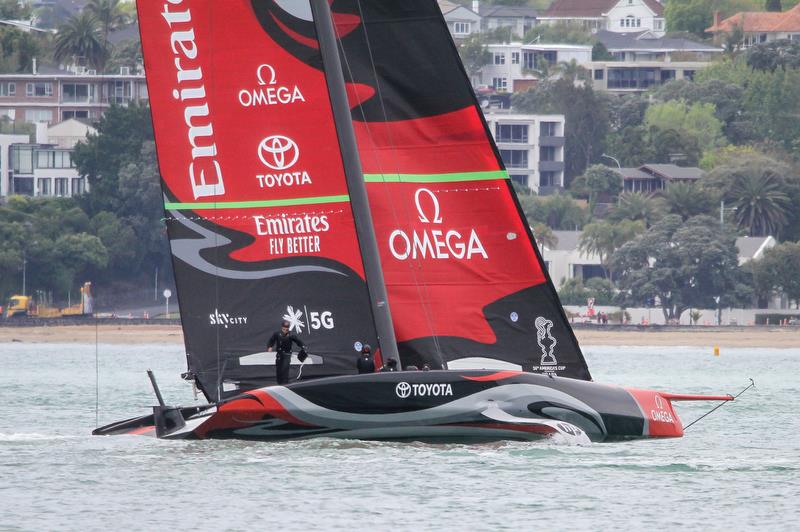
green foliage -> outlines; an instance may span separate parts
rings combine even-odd
[[[89,193],[82,198],[87,211],[91,215],[104,211],[114,212],[120,207],[122,200],[119,185],[120,170],[128,164],[139,160],[144,142],[154,140],[149,108],[135,105],[125,107],[113,106],[107,110],[97,126],[97,134],[89,137],[86,142],[78,144],[75,148],[73,158],[80,174],[88,179],[91,187]]]
[[[111,30],[120,26],[126,22],[126,17],[120,5],[120,0],[89,0],[84,9],[87,12],[92,15],[99,25],[103,34],[103,41],[108,43],[108,35]]]
[[[761,260],[755,261],[753,266],[754,282],[756,289],[760,295],[767,296],[773,293],[785,293],[789,299],[793,300],[796,304],[800,304],[800,242],[786,242],[766,251]]]
[[[724,145],[726,141],[722,133],[722,123],[715,117],[716,108],[714,104],[708,103],[699,103],[688,104],[683,100],[672,100],[652,105],[645,112],[645,125],[651,128],[655,128],[663,132],[674,131],[681,137],[688,138],[702,151]]]
[[[678,182],[670,184],[664,192],[662,197],[669,214],[675,214],[686,220],[695,216],[712,212],[714,208],[714,198],[705,188],[693,183]]]
[[[530,224],[540,223],[557,230],[578,230],[585,224],[588,217],[588,210],[567,194],[557,194],[550,196],[535,196],[519,197],[524,212]]]
[[[593,214],[595,205],[599,200],[607,203],[615,200],[623,188],[622,176],[616,171],[604,165],[597,164],[588,167],[584,174],[576,178],[571,185],[571,191],[578,197],[589,199],[589,212]]]
[[[584,226],[583,231],[580,237],[579,249],[587,253],[594,253],[598,255],[601,263],[609,277],[613,279],[613,274],[610,259],[614,252],[623,245],[645,231],[645,224],[641,221],[623,220],[617,223],[605,221],[593,222]]]
[[[58,61],[66,63],[73,62],[77,64],[90,66],[102,72],[110,55],[110,50],[107,40],[103,35],[101,27],[96,18],[89,11],[82,11],[69,19],[59,28],[55,41],[54,58]]]
[[[560,79],[544,81],[534,88],[512,96],[512,105],[520,112],[565,114],[565,179],[567,186],[575,176],[581,175],[591,163],[599,160],[605,146],[605,137],[610,127],[608,104],[608,96],[594,91],[589,84],[575,83],[574,80],[564,77]]]
[[[526,32],[522,40],[526,42],[552,43],[571,44],[592,44],[593,38],[589,31],[577,25],[560,22],[553,24],[538,24]]]
[[[748,50],[747,59],[747,65],[754,69],[773,72],[779,68],[785,70],[788,68],[800,68],[800,42],[792,41],[785,39],[754,46]]]
[[[598,278],[591,278],[584,283],[583,279],[575,277],[565,281],[561,286],[558,292],[562,304],[569,305],[577,305],[582,306],[587,304],[587,300],[591,298],[595,299],[595,305],[613,305],[616,290],[612,282],[606,279]]]
[[[705,29],[709,27],[713,24],[713,10],[711,4],[708,0],[671,0],[666,3],[664,13],[667,28],[671,31],[686,31],[700,37],[705,37]]]
[[[643,221],[647,227],[652,226],[663,217],[664,211],[663,200],[652,193],[630,192],[625,192],[620,195],[617,205],[610,210],[608,218],[613,221],[631,220],[632,221]]]
[[[643,305],[657,297],[667,321],[677,320],[687,308],[715,308],[719,297],[719,305],[723,307],[748,302],[752,295],[752,290],[746,283],[746,273],[739,268],[734,234],[720,230],[714,219],[706,216],[696,216],[684,222],[679,215],[668,215],[646,232],[623,246],[613,255],[612,260],[624,304]]]
[[[45,38],[31,33],[27,33],[14,27],[1,26],[0,29],[0,72],[4,73],[25,72],[30,72],[33,58],[39,56],[42,52],[42,43]]]
[[[592,61],[609,61],[614,59],[614,57],[609,51],[605,45],[601,42],[598,42],[593,45],[592,52]]]
[[[474,33],[467,37],[459,47],[458,51],[465,69],[471,77],[479,73],[483,67],[491,62],[492,56],[485,46],[487,42],[485,35],[478,33]]]

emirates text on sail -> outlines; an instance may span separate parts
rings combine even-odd
[[[270,236],[268,246],[271,255],[285,255],[315,253],[320,252],[320,237],[314,233],[326,232],[331,228],[327,215],[307,215],[301,216],[292,216],[268,217],[261,215],[252,216],[256,227],[256,233],[261,236]]]
[[[184,104],[184,121],[186,126],[192,161],[189,165],[188,172],[194,198],[223,195],[225,191],[222,170],[216,158],[217,152],[204,83],[202,69],[199,65],[197,47],[191,13],[188,7],[182,11],[170,11],[171,6],[183,6],[189,3],[184,0],[168,0],[163,5],[162,16],[170,28],[170,46],[175,57],[174,61],[178,86],[172,93],[172,97]]]

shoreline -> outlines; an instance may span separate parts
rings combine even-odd
[[[582,346],[656,346],[731,347],[800,348],[800,330],[796,327],[678,327],[674,328],[658,327],[628,327],[616,326],[582,327],[575,327],[575,335]],[[85,325],[5,326],[0,327],[0,344],[11,343],[40,343],[129,344],[133,345],[150,344],[183,344],[183,334],[180,326],[175,324],[126,323],[122,324]]]

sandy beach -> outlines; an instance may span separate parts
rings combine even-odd
[[[686,328],[641,330],[599,329],[586,329],[580,328],[575,331],[581,345],[626,346],[695,346],[791,348],[800,348],[800,329],[793,327],[751,327],[717,328],[699,327],[695,329]],[[0,327],[0,344],[14,342],[37,343],[86,343],[117,344],[183,344],[183,335],[179,325],[126,324],[122,325],[76,325],[29,327]]]

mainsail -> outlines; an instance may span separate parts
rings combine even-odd
[[[589,380],[590,374],[546,270],[496,148],[489,133],[438,6],[434,0],[405,0],[401,2],[335,0],[332,6],[338,25],[346,77],[349,81],[352,111],[400,351],[405,363],[443,365],[462,359],[488,358],[506,361],[526,370]]]
[[[249,1],[171,0],[162,2],[138,0],[138,12],[179,301],[190,373],[209,399],[274,382],[274,357],[265,353],[267,340],[284,318],[309,347],[310,363],[303,368],[303,377],[353,373],[359,342],[376,342],[376,333],[325,79],[315,33],[293,36],[304,44],[302,51],[286,49],[286,35],[278,20],[272,27],[264,23],[268,11],[255,9]],[[307,2],[291,2],[292,6],[308,11]]]

